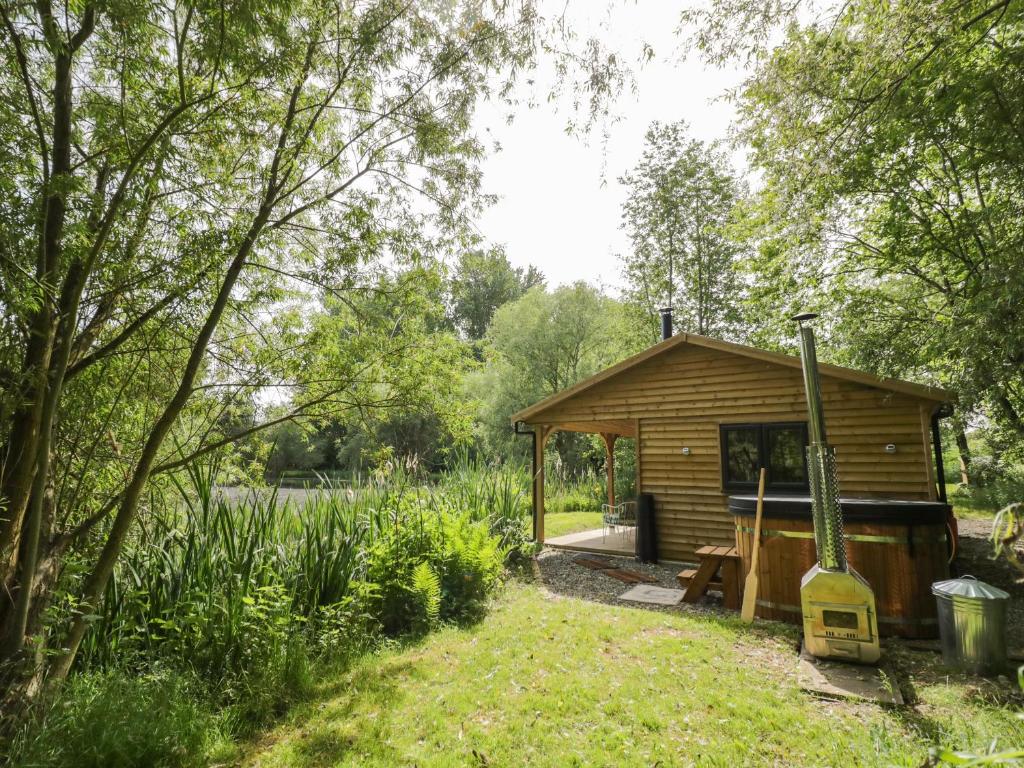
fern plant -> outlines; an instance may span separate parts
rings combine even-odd
[[[436,626],[440,615],[442,595],[441,579],[428,562],[424,561],[418,564],[413,571],[411,589],[418,611],[417,623],[422,625],[418,629],[426,631]]]
[[[502,546],[497,537],[490,534],[487,524],[483,521],[472,522],[466,514],[458,515],[453,514],[445,517],[441,522],[442,545],[441,549],[444,595],[443,617],[447,620],[460,620],[476,618],[483,609],[486,598],[498,583],[508,549]]]

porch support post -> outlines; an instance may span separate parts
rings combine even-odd
[[[613,433],[600,433],[606,448],[606,456],[607,492],[608,504],[611,508],[615,506],[614,446],[618,435]]]
[[[544,529],[545,515],[544,492],[545,479],[544,458],[545,448],[547,440],[554,431],[553,427],[542,425],[537,425],[535,447],[536,453],[534,458],[536,470],[534,478],[534,488],[535,518],[536,522],[535,535],[536,541],[542,544],[545,539]]]

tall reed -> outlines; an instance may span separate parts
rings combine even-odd
[[[435,484],[419,483],[399,468],[355,487],[310,490],[299,503],[274,492],[250,492],[238,499],[219,492],[214,484],[220,467],[215,463],[189,468],[185,476],[175,480],[181,503],[154,504],[136,541],[126,549],[79,657],[84,668],[103,668],[171,656],[188,659],[190,666],[215,679],[236,674],[252,661],[254,640],[273,642],[267,653],[276,653],[296,635],[337,634],[341,628],[347,636],[372,634],[381,617],[367,614],[374,602],[367,597],[381,588],[368,577],[368,561],[381,539],[395,539],[415,560],[442,557],[427,550],[446,547],[452,538],[452,520],[465,527],[476,525],[493,538],[502,555],[523,546],[529,505],[529,476],[522,468],[489,466],[464,460]]]

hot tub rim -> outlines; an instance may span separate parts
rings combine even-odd
[[[947,503],[936,501],[844,497],[840,499],[844,522],[853,523],[897,525],[945,525],[951,516],[952,506]],[[774,519],[811,520],[810,496],[773,494],[765,496],[762,517]],[[733,516],[754,517],[757,499],[756,495],[737,494],[728,496],[728,510]]]

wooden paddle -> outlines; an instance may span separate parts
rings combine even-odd
[[[762,516],[766,477],[766,468],[761,468],[760,473],[753,537],[751,561],[751,565],[745,580],[741,613],[741,620],[747,623],[752,622],[754,618],[759,581],[758,574]]]

